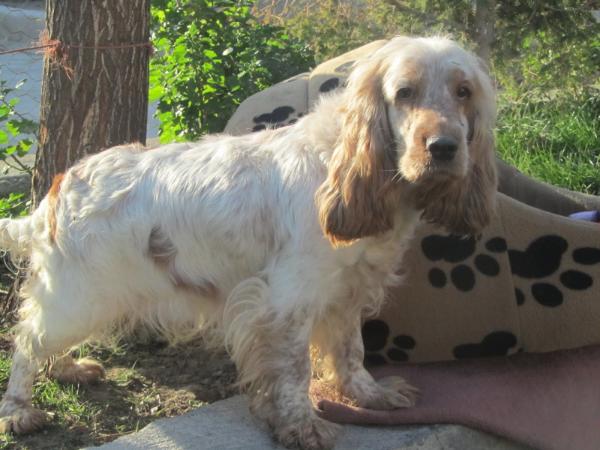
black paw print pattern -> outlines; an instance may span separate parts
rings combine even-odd
[[[424,254],[431,262],[444,261],[455,264],[450,271],[450,280],[456,289],[465,292],[471,291],[476,284],[476,273],[472,266],[466,262],[476,252],[477,242],[473,237],[465,238],[453,235],[446,236],[434,234],[425,237],[421,242],[421,247]],[[475,269],[480,273],[489,277],[498,276],[500,272],[500,266],[497,260],[490,254],[480,252],[474,258],[472,262]],[[431,285],[437,288],[444,288],[448,282],[448,277],[445,271],[437,267],[433,267],[428,274],[428,278]],[[506,241],[500,237],[494,237],[485,243],[485,249],[491,253],[500,253],[506,251]]]
[[[508,254],[510,266],[513,274],[523,279],[532,280],[529,290],[533,298],[542,305],[548,307],[556,307],[562,305],[564,301],[564,294],[560,287],[553,284],[545,279],[560,270],[563,258],[568,249],[568,242],[562,237],[555,235],[545,235],[537,238],[529,244],[525,250],[509,249]],[[562,287],[578,291],[589,289],[593,284],[593,278],[588,274],[580,270],[570,269],[562,272],[559,278]],[[588,247],[574,249],[572,256],[574,262],[583,265],[591,265],[600,263],[600,249]],[[515,294],[517,305],[524,305],[526,298],[526,293],[519,288],[515,288]]]
[[[275,108],[269,113],[264,113],[254,117],[252,121],[256,124],[252,130],[254,132],[263,130],[267,128],[277,128],[290,125],[296,122],[298,118],[302,117],[304,113],[299,113],[293,118],[293,114],[296,110],[290,106],[280,106]]]
[[[384,356],[383,352],[389,342],[390,330],[388,325],[383,320],[370,320],[365,322],[362,328],[362,334],[365,351],[365,366],[372,366],[385,364],[389,360],[393,362],[404,362],[409,360],[409,351],[415,348],[416,342],[413,337],[406,335],[398,335],[393,338],[391,343]]]
[[[327,80],[321,84],[319,88],[319,92],[323,93],[331,91],[337,88],[340,84],[340,79],[336,77],[334,77]]]
[[[487,335],[478,343],[469,343],[456,346],[453,351],[453,354],[456,359],[461,359],[479,357],[500,356],[504,356],[508,355],[510,350],[517,345],[517,339],[514,334],[506,331],[496,331]]]

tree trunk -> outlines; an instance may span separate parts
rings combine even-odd
[[[119,144],[134,142],[145,143],[147,122],[149,47],[145,46],[118,48],[80,48],[85,47],[114,47],[148,43],[149,36],[150,0],[46,0],[46,18],[48,38],[65,44],[66,59],[46,55],[43,73],[39,141],[32,181],[32,209],[36,208],[46,194],[55,175],[64,171],[82,157]],[[14,320],[19,303],[19,293],[23,270],[19,271],[0,309],[0,322],[9,323]],[[66,64],[71,69],[67,72],[62,64]]]
[[[489,64],[491,53],[491,49],[495,39],[495,14],[496,0],[475,0],[475,28],[473,38],[478,45],[477,52],[479,57]]]
[[[80,158],[118,144],[137,142],[145,143],[147,119],[148,71],[150,48],[142,46],[119,48],[105,48],[147,43],[149,38],[150,0],[46,0],[46,21],[49,40],[58,40],[65,45],[66,65],[73,70],[69,73],[61,64],[60,57],[46,56],[44,64],[40,121],[40,140],[33,174],[32,195],[33,207],[37,206],[48,190],[54,176],[64,171]]]

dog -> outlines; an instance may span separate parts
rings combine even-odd
[[[30,217],[0,220],[0,246],[15,256],[29,257],[30,263],[16,335],[11,377],[0,407],[0,427],[20,434],[42,427],[46,414],[32,407],[32,384],[39,367],[46,360],[96,336],[146,325],[174,341],[203,334],[208,341],[224,345],[238,368],[240,384],[249,395],[252,412],[267,423],[284,446],[308,449],[329,448],[334,444],[336,425],[317,417],[308,396],[311,373],[310,345],[319,350],[325,369],[340,392],[363,407],[381,409],[413,406],[416,390],[400,378],[389,387],[377,383],[363,366],[364,351],[360,334],[361,318],[377,312],[385,298],[385,287],[400,283],[399,264],[419,220],[432,221],[457,234],[478,234],[494,214],[496,183],[493,130],[496,110],[493,85],[482,62],[449,39],[395,37],[365,59],[356,62],[344,88],[323,97],[313,111],[293,125],[240,136],[210,135],[195,143],[177,143],[146,150],[137,145],[119,146],[86,158],[55,179],[50,191]],[[102,366],[92,360],[67,360],[55,376],[75,382],[89,382],[102,376]]]

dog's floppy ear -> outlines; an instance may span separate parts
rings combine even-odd
[[[380,62],[367,60],[359,63],[350,75],[344,95],[341,132],[328,167],[328,176],[317,192],[316,199],[320,223],[324,233],[335,246],[347,244],[359,238],[385,232],[393,226],[393,218],[390,199],[396,167],[393,135],[390,129],[382,88],[382,68]]]
[[[423,217],[427,220],[441,224],[450,232],[463,235],[476,235],[489,223],[494,213],[497,187],[497,177],[493,129],[496,115],[496,110],[494,90],[487,74],[480,68],[478,78],[479,82],[477,100],[468,116],[469,128],[468,136],[469,158],[469,166],[466,179],[452,181],[448,185],[435,187],[436,192],[429,192],[424,195],[428,199],[423,201],[421,205],[424,209]]]

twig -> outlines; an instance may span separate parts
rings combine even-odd
[[[32,172],[31,168],[23,164],[19,158],[13,154],[9,155],[20,168],[20,170],[29,174],[33,173]]]

